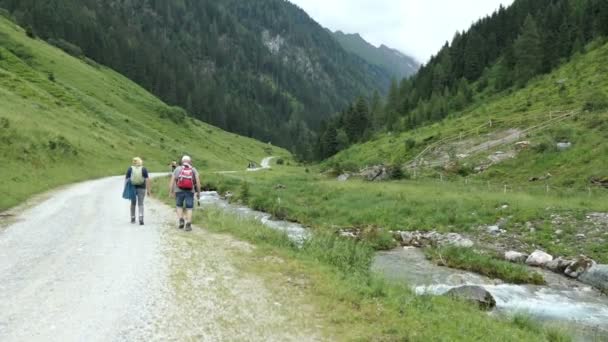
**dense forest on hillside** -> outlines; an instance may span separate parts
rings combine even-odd
[[[475,23],[468,31],[456,34],[451,43],[445,45],[415,76],[392,83],[388,96],[380,105],[377,97],[370,100],[359,99],[323,125],[316,148],[316,158],[324,159],[353,144],[367,139],[374,133],[380,131],[403,131],[441,120],[473,103],[479,94],[490,95],[525,86],[534,77],[551,71],[577,53],[583,52],[585,45],[594,40],[608,35],[608,0],[517,0],[508,8],[502,7],[491,15]]]
[[[387,92],[391,77],[382,69],[371,65],[341,48],[331,35],[299,8],[283,0],[240,1],[236,0],[105,0],[0,0],[0,7],[4,8],[33,35],[38,36],[76,56],[86,56],[121,72],[170,104],[181,106],[200,119],[234,132],[291,148],[303,157],[310,157],[312,140],[321,120],[345,106],[359,95],[370,94],[374,91]]]

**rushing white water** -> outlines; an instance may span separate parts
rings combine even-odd
[[[270,228],[286,233],[291,240],[301,245],[310,235],[309,231],[304,227],[297,223],[290,222],[279,220],[274,220],[270,214],[254,210],[247,207],[231,204],[221,198],[217,192],[213,191],[211,192],[205,192],[201,193],[200,204],[202,207],[215,206],[244,218],[250,218],[258,221]]]
[[[504,284],[499,280],[495,280],[473,273],[437,266],[426,259],[419,249],[412,248],[377,253],[372,269],[389,280],[403,282],[413,287],[417,294],[441,295],[453,288],[465,285],[478,285],[483,287],[493,295],[497,303],[494,313],[508,316],[521,313],[548,323],[570,328],[576,335],[577,340],[586,341],[608,341],[608,298],[590,287],[551,273],[543,273],[549,286],[515,285]],[[200,203],[202,207],[215,206],[244,218],[257,220],[270,228],[284,232],[294,241],[300,244],[310,237],[310,232],[300,224],[272,219],[271,215],[242,206],[231,204],[221,198],[217,192],[206,192],[201,195]]]
[[[397,281],[405,282],[412,286],[417,294],[441,295],[454,288],[464,285],[475,285],[483,287],[493,295],[497,304],[495,313],[509,316],[517,314],[524,314],[544,322],[569,328],[574,332],[577,339],[583,341],[608,340],[608,297],[593,288],[565,278],[546,274],[549,286],[517,285],[503,284],[498,280],[493,280],[473,273],[437,266],[427,260],[419,249],[400,249],[394,251],[378,253],[374,262],[373,269],[387,278]]]

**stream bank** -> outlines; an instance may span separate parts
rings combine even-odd
[[[413,288],[417,294],[441,295],[454,288],[465,285],[480,285],[496,298],[497,307],[491,314],[495,315],[512,316],[519,314],[524,314],[550,325],[566,326],[575,333],[576,340],[589,341],[608,339],[608,298],[592,288],[547,271],[542,271],[547,281],[547,286],[517,285],[504,284],[501,280],[495,280],[472,273],[438,266],[428,261],[420,249],[412,248],[399,248],[392,251],[377,253],[374,259],[372,271],[389,280],[407,284]],[[286,233],[290,239],[300,244],[310,236],[310,230],[297,223],[277,220],[273,220],[270,214],[259,212],[243,206],[232,204],[221,198],[217,192],[206,192],[201,195],[201,208],[214,206],[243,218],[254,219],[273,229]]]

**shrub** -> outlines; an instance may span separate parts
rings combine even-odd
[[[283,220],[287,219],[288,215],[287,210],[281,203],[281,201],[278,197],[273,203],[269,213],[273,215],[273,217],[279,220]]]
[[[67,154],[78,155],[78,151],[71,142],[70,142],[64,137],[60,135],[53,139],[49,140],[48,144],[48,148],[53,151],[67,155]]]
[[[416,141],[412,138],[408,138],[405,142],[405,144],[406,150],[410,150],[414,148],[416,145]]]
[[[55,82],[56,80],[55,76],[53,72],[49,72],[48,75],[48,80],[52,82]]]
[[[0,8],[0,17],[3,17],[8,19],[12,21],[13,21],[12,17],[9,11],[3,8]]]
[[[304,243],[301,250],[306,254],[319,261],[335,267],[339,270],[347,274],[354,274],[365,275],[369,274],[374,252],[372,248],[366,243],[362,242],[357,242],[339,237],[334,234],[326,233],[318,233]]]
[[[249,203],[252,209],[259,211],[268,211],[270,207],[270,202],[266,196],[261,196],[263,197],[253,197]]]
[[[28,37],[33,39],[36,38],[36,35],[34,30],[29,24],[26,28],[26,34]]]
[[[184,124],[186,121],[187,115],[186,111],[182,108],[177,106],[163,106],[158,109],[159,114],[160,118],[164,119],[168,119],[177,124]]]
[[[408,178],[400,165],[394,165],[388,167],[388,171],[389,173],[390,179],[395,180],[400,180]]]
[[[450,246],[449,247],[425,249],[425,253],[427,257],[440,265],[474,272],[491,277],[501,279],[508,282],[518,284],[528,284],[545,285],[544,277],[540,274],[535,272],[529,271],[525,266],[511,263],[497,258],[495,256],[483,254],[467,248]]]
[[[284,159],[280,158],[276,161],[277,166],[278,165],[284,165],[285,163]]]
[[[10,122],[8,118],[1,117],[0,120],[0,127],[4,129],[6,129],[10,128]]]
[[[583,106],[583,110],[592,112],[596,111],[600,111],[608,109],[608,96],[602,91],[598,90],[588,95]]]
[[[362,236],[363,240],[371,246],[375,250],[390,250],[396,247],[397,243],[393,237],[388,231],[375,227],[369,227],[362,230]]]
[[[56,39],[50,38],[47,42],[62,50],[68,54],[75,57],[80,58],[84,56],[84,54],[81,48],[76,45],[66,41],[62,39]]]
[[[241,201],[245,204],[247,204],[249,200],[250,196],[250,188],[248,182],[244,181],[246,182],[242,182],[239,191],[239,197]]]
[[[546,153],[555,152],[556,150],[556,146],[555,142],[551,139],[545,137],[537,144],[533,146],[533,151],[537,152],[538,153]]]

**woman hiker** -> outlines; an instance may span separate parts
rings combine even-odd
[[[129,183],[134,187],[135,195],[131,199],[131,205],[130,209],[131,219],[131,223],[135,224],[136,222],[135,209],[137,204],[139,217],[139,224],[144,226],[144,199],[146,194],[150,197],[151,192],[149,175],[147,169],[143,165],[142,158],[136,157],[132,159],[132,166],[127,170],[126,177],[127,187]]]

